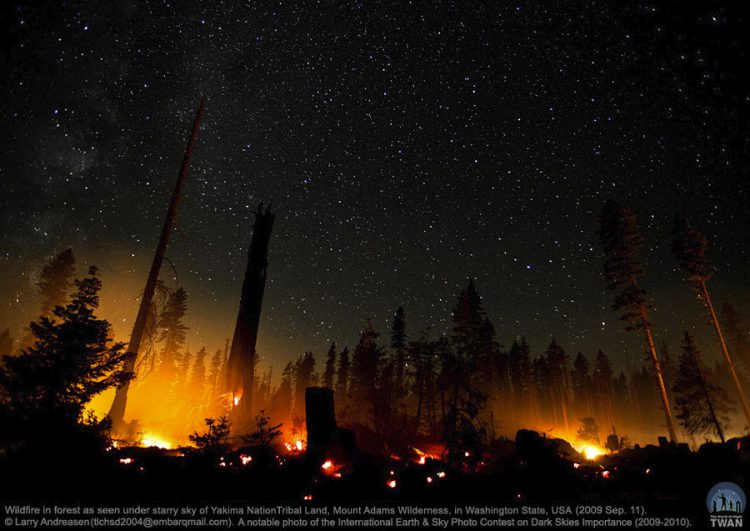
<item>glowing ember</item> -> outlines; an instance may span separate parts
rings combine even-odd
[[[573,465],[574,469],[576,469],[580,468],[581,465],[578,463],[574,463]]]
[[[467,458],[470,456],[470,452],[466,451],[465,453],[464,451],[464,457],[468,457]]]
[[[436,473],[437,477],[442,479],[446,477],[446,473],[444,471],[440,471]]]
[[[238,396],[234,396],[233,398],[233,402],[234,406],[237,406],[239,402],[239,398]]]
[[[303,499],[307,501],[309,501],[313,499],[312,495],[310,494],[306,494]]]
[[[333,462],[329,460],[326,460],[321,466],[322,469],[327,470],[332,468],[333,466]]]
[[[606,479],[610,478],[610,471],[608,470],[604,470],[602,473],[602,477]]]
[[[429,484],[431,484],[433,482],[433,478],[431,476],[427,476],[426,478],[426,482]]]
[[[252,456],[244,454],[239,455],[242,465],[244,466],[248,465],[253,460]]]
[[[389,480],[386,484],[389,488],[394,489],[396,488],[397,484],[397,483],[395,479],[391,479],[393,480]]]
[[[297,440],[295,443],[295,447],[297,451],[302,451],[303,449],[303,443],[301,440]]]
[[[120,458],[119,461],[121,464],[128,465],[134,463],[134,459],[129,457],[125,458]]]

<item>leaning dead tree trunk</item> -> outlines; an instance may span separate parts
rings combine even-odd
[[[256,211],[247,267],[242,287],[240,304],[228,362],[228,384],[232,399],[231,420],[236,433],[242,433],[251,427],[252,418],[254,372],[257,361],[256,345],[258,334],[260,317],[268,264],[267,255],[275,215],[271,212],[269,207],[264,210],[262,202]]]
[[[700,283],[701,294],[706,308],[710,315],[712,324],[714,328],[731,375],[738,395],[743,412],[750,426],[750,411],[745,393],[739,380],[733,360],[729,352],[710,297],[705,281],[701,280]]]
[[[163,227],[143,293],[140,305],[133,328],[128,346],[128,352],[133,355],[125,365],[124,371],[130,373],[134,372],[146,325],[161,267],[176,221],[177,206],[182,196],[182,192],[200,127],[206,99],[203,96],[196,114],[192,130],[184,155],[182,164]],[[129,381],[116,389],[116,394],[108,414],[112,424],[112,430],[116,432],[122,429],[127,402]]]
[[[677,439],[672,412],[667,393],[660,361],[657,354],[650,323],[645,308],[641,308],[640,311],[643,329],[657,382],[659,394],[665,416],[666,424],[669,434],[671,442],[676,443]]]

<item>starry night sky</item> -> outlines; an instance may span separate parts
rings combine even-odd
[[[456,295],[473,276],[503,345],[524,334],[538,354],[553,336],[572,354],[603,348],[618,362],[639,357],[641,337],[625,333],[610,308],[612,295],[604,290],[596,217],[605,199],[614,198],[635,210],[646,238],[644,287],[652,291],[657,340],[676,345],[683,329],[696,330],[710,353],[715,349],[701,309],[684,284],[669,251],[672,216],[679,208],[710,239],[717,273],[710,285],[718,305],[729,299],[750,319],[750,296],[745,279],[750,264],[747,169],[748,105],[747,18],[713,1],[692,12],[673,3],[545,1],[528,2],[327,2],[117,1],[5,2],[2,10],[0,172],[0,224],[0,329],[10,325],[16,338],[39,306],[33,283],[45,261],[71,245],[80,262],[100,265],[104,282],[102,314],[111,320],[119,339],[127,338],[194,114],[202,93],[208,97],[205,121],[178,216],[178,231],[167,254],[189,295],[190,347],[218,348],[233,331],[254,208],[260,200],[272,200],[278,212],[272,244],[259,351],[274,365],[310,349],[322,354],[330,339],[351,346],[367,317],[386,333],[394,310],[403,303],[411,337],[429,325],[434,336],[447,330]],[[166,264],[162,275],[174,286],[172,269]]]

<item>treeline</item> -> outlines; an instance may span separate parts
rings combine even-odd
[[[654,405],[660,402],[652,370],[643,363],[630,362],[624,370],[614,370],[608,356],[601,349],[591,357],[579,352],[572,356],[553,338],[542,352],[535,353],[525,338],[514,340],[506,350],[499,342],[473,281],[460,295],[453,313],[453,332],[447,337],[430,338],[423,332],[416,340],[407,339],[405,311],[400,307],[394,315],[390,336],[384,342],[368,320],[352,353],[333,344],[320,362],[309,352],[286,365],[277,388],[270,385],[267,373],[257,380],[258,405],[289,431],[304,433],[304,389],[312,384],[334,388],[339,424],[355,429],[359,443],[372,452],[397,452],[422,443],[442,443],[459,454],[481,455],[481,449],[495,438],[513,435],[519,428],[532,428],[550,434],[602,442],[613,429],[622,434],[652,438],[664,432],[662,411]],[[700,355],[690,335],[676,357],[664,342],[660,348],[661,364],[670,398],[680,407],[686,396],[691,407],[696,407],[702,398],[691,396],[695,388],[694,356]],[[701,375],[714,392],[720,410],[726,414],[726,401],[722,401],[728,373],[725,362],[719,361],[711,368],[701,367]],[[696,425],[692,416],[685,417],[685,434],[711,435],[712,426]],[[737,342],[745,341],[737,312],[727,305],[724,318],[735,320],[732,337]],[[750,348],[742,351],[742,360],[750,361]]]
[[[687,331],[678,350],[656,340],[649,316],[649,296],[641,283],[645,274],[638,258],[643,242],[632,211],[610,200],[599,217],[599,236],[605,253],[604,278],[615,294],[613,308],[626,324],[626,329],[643,335],[646,356],[634,355],[625,367],[615,370],[606,352],[570,352],[553,338],[546,346],[518,337],[503,346],[473,281],[458,295],[447,334],[432,338],[426,331],[409,336],[404,308],[396,310],[388,336],[383,338],[368,320],[352,350],[332,344],[322,360],[309,351],[287,364],[276,378],[272,368],[257,376],[253,391],[257,411],[261,410],[291,438],[304,435],[304,389],[317,384],[334,389],[339,424],[354,429],[360,445],[371,452],[390,453],[428,442],[442,443],[450,460],[474,466],[489,442],[528,427],[553,435],[601,441],[612,429],[639,439],[669,431],[672,438],[725,438],[733,406],[739,404],[746,414],[744,392],[750,373],[750,335],[738,311],[728,304],[715,311],[707,286],[714,273],[706,258],[707,241],[684,217],[676,216],[672,248],[686,282],[709,317],[722,357],[710,367]],[[45,385],[60,393],[47,366],[69,375],[72,380],[87,374],[98,381],[82,403],[80,396],[68,418],[82,419],[89,401],[125,378],[135,377],[128,414],[172,434],[187,434],[202,424],[204,418],[224,415],[232,406],[226,375],[228,343],[210,352],[204,346],[192,352],[188,347],[185,320],[189,299],[184,289],[160,284],[149,315],[146,333],[134,375],[119,374],[124,347],[111,343],[109,323],[94,317],[101,285],[95,270],[75,282],[75,258],[69,248],[44,267],[39,278],[40,314],[16,347],[8,329],[0,335],[0,354],[5,354],[0,375],[0,403],[5,413],[21,414],[33,392],[53,404],[60,402],[44,389]],[[94,328],[98,331],[94,343],[80,343]],[[130,435],[137,439],[141,426],[133,422]],[[81,364],[73,354],[81,350]]]

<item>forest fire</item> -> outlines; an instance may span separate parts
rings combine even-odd
[[[147,447],[156,447],[162,449],[170,449],[176,446],[160,437],[150,434],[144,433],[144,434],[140,441],[140,446]]]
[[[417,455],[417,463],[421,465],[426,464],[428,459],[435,460],[439,460],[439,456],[434,455],[423,451],[415,447],[411,447]]]
[[[305,445],[303,441],[299,439],[292,442],[285,442],[284,447],[289,453],[294,454],[298,454],[304,451]]]
[[[578,450],[587,460],[591,461],[595,460],[601,456],[606,454],[606,450],[595,445],[589,443],[585,443],[578,448]]]

